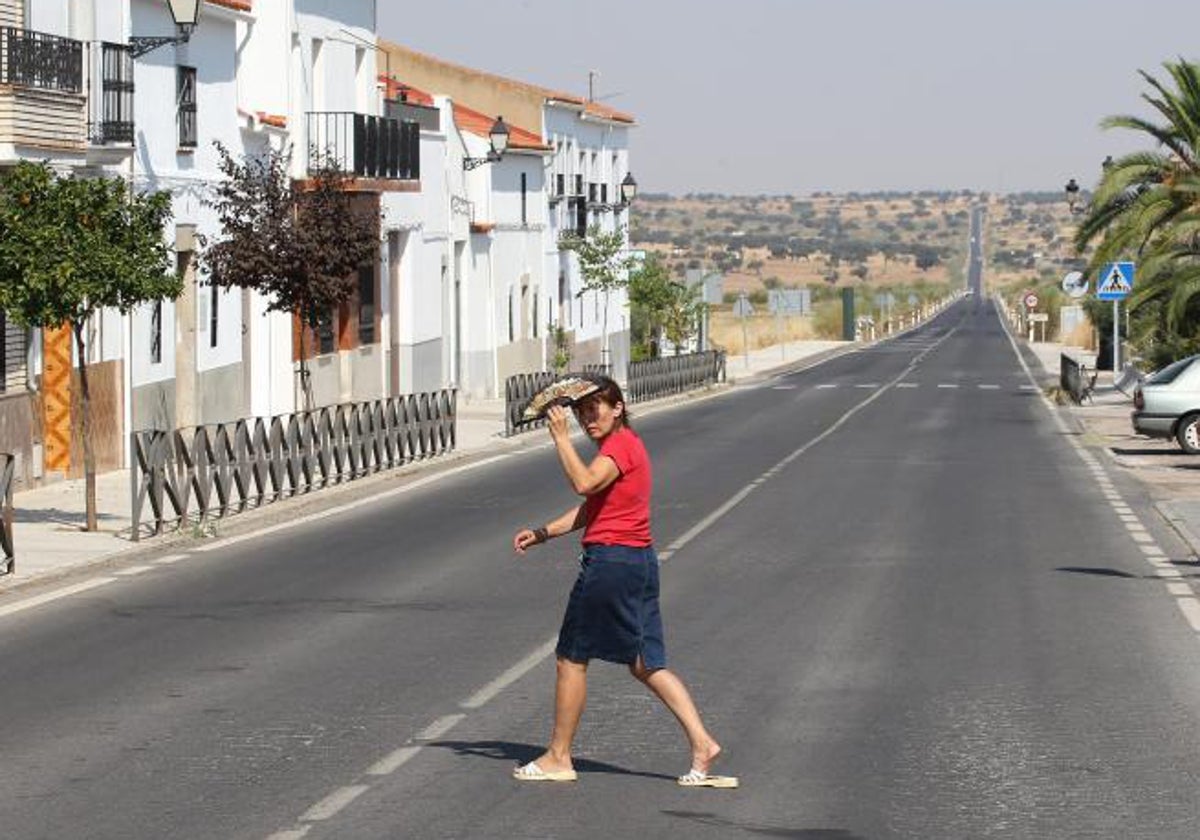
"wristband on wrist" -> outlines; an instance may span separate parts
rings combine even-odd
[[[545,527],[533,528],[533,532],[538,543],[544,543],[548,541],[550,537],[546,528]]]

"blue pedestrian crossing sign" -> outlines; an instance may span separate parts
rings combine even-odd
[[[1135,262],[1115,262],[1104,265],[1098,274],[1097,291],[1097,299],[1102,300],[1120,301],[1131,293],[1134,285],[1135,267]]]

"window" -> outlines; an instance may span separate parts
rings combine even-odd
[[[608,204],[608,187],[607,183],[600,185],[600,200],[602,204]]]
[[[178,145],[182,148],[194,148],[198,145],[197,122],[196,78],[196,67],[177,66],[177,107]]]
[[[522,172],[520,177],[521,193],[521,223],[523,226],[527,224],[527,174]]]
[[[152,305],[150,316],[150,334],[149,338],[150,350],[150,364],[159,364],[162,360],[162,300],[157,300]]]
[[[359,310],[358,317],[358,336],[360,344],[375,343],[375,281],[373,264],[367,263],[359,268],[358,277]]]
[[[9,322],[6,314],[0,309],[0,394],[19,390],[25,386],[27,374],[26,362],[27,358],[29,333],[27,329]]]
[[[555,195],[560,197],[565,195],[565,180],[566,176],[563,174],[557,174],[555,177]]]
[[[218,344],[219,304],[219,287],[214,283],[210,283],[210,331],[209,329],[210,348],[216,348]]]
[[[316,328],[317,348],[318,353],[324,355],[335,351],[334,330],[334,314],[331,310],[318,316]]]

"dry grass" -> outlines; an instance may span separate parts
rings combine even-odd
[[[781,337],[784,342],[807,340],[816,337],[812,318],[803,316],[788,316],[777,319],[772,315],[756,315],[745,318],[745,335],[751,351],[777,345]],[[745,353],[743,338],[742,319],[729,312],[713,311],[710,317],[710,341],[731,354]]]

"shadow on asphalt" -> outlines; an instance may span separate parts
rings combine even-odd
[[[1115,454],[1119,455],[1134,456],[1181,456],[1185,454],[1180,450],[1176,448],[1141,448],[1111,447],[1111,451]]]
[[[452,750],[457,756],[477,757],[523,764],[538,758],[545,750],[544,746],[504,741],[434,741],[426,744],[425,747],[435,747]],[[576,771],[580,773],[605,773],[674,781],[676,777],[664,774],[634,770],[594,760],[575,757],[574,764]]]
[[[1067,567],[1057,567],[1056,571],[1079,574],[1126,579],[1149,580],[1164,580],[1160,576],[1152,575],[1139,575],[1116,569],[1097,567],[1085,567],[1069,566]],[[1196,563],[1188,561],[1172,561],[1172,565],[1196,567]],[[1188,574],[1181,577],[1200,577],[1200,574]]]
[[[730,820],[710,812],[704,812],[673,810],[663,810],[665,815],[688,820],[707,826],[727,828],[770,837],[793,838],[797,840],[864,840],[857,835],[841,829],[799,828],[778,827]]]

